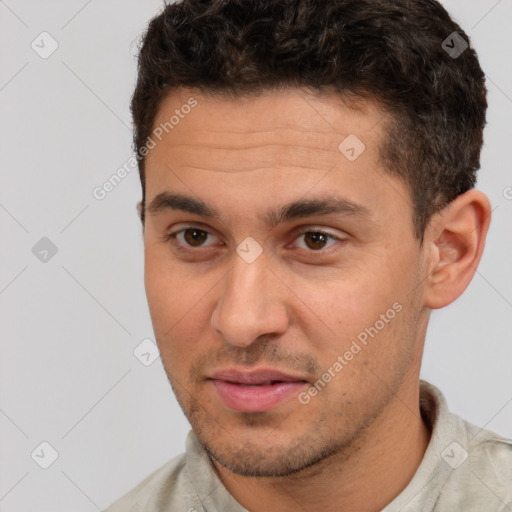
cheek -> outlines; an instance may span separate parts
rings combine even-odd
[[[169,269],[158,255],[146,249],[144,280],[147,299],[154,327],[158,332],[172,327],[174,318],[179,314],[180,302],[176,299],[179,295],[179,291],[182,286],[177,274],[169,271]]]
[[[172,264],[168,258],[157,253],[147,250],[145,258],[145,286],[147,299],[156,340],[166,369],[173,367],[187,367],[186,361],[193,359],[193,355],[200,350],[201,340],[205,338],[203,330],[210,325],[207,312],[208,304],[208,292],[212,287],[214,283],[189,276],[177,264]]]
[[[186,312],[193,308],[194,297],[191,297],[191,291],[184,279],[183,274],[179,272],[176,266],[173,267],[172,262],[162,254],[163,250],[146,247],[145,258],[144,278],[146,294],[154,331],[158,342],[168,344],[167,340],[172,338],[173,334],[179,326],[181,318],[185,323],[187,319]]]
[[[362,349],[353,360],[358,362],[349,364],[354,367],[367,362],[370,366],[383,362],[377,366],[383,367],[389,362],[396,360],[397,351],[408,349],[403,346],[407,337],[404,333],[409,327],[406,318],[406,305],[411,299],[410,292],[414,287],[417,279],[411,255],[385,253],[376,254],[349,269],[338,271],[328,279],[320,281],[306,280],[297,289],[305,290],[304,296],[306,305],[298,321],[307,339],[316,341],[311,343],[309,349],[315,352],[315,357],[323,368],[329,368],[339,355],[343,355],[348,350],[358,351],[357,347],[352,345],[355,340]]]
[[[306,303],[310,310],[310,315],[315,312],[316,324],[321,323],[325,324],[329,329],[325,330],[331,336],[335,336],[341,343],[356,335],[360,330],[372,324],[379,318],[379,314],[383,313],[394,303],[391,299],[392,295],[387,288],[387,283],[377,284],[369,272],[361,272],[357,277],[353,275],[346,278],[320,283],[303,283],[307,286]]]

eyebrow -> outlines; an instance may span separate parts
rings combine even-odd
[[[281,223],[297,218],[302,218],[317,215],[337,214],[367,218],[372,217],[372,212],[367,207],[340,196],[330,195],[320,198],[302,199],[285,204],[280,207],[269,210],[262,217],[263,222],[270,227],[274,227]],[[219,210],[200,199],[178,193],[162,192],[151,201],[147,208],[147,212],[151,215],[156,215],[164,211],[172,210],[181,211],[207,218],[221,220],[221,216]]]

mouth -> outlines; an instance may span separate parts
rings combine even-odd
[[[214,373],[208,380],[213,384],[222,403],[229,409],[240,412],[264,412],[276,407],[308,385],[308,381],[303,376],[297,376],[273,370],[258,370],[250,372],[245,372],[232,369]]]

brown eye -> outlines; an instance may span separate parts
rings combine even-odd
[[[321,231],[315,230],[317,231],[304,231],[298,235],[298,240],[303,239],[303,243],[298,246],[304,249],[315,252],[320,252],[327,247],[327,248],[342,240],[329,233]],[[327,245],[330,241],[334,242],[329,245]]]
[[[200,247],[203,242],[205,241],[208,235],[206,231],[194,228],[188,228],[183,230],[184,236],[186,243],[193,247]]]
[[[325,245],[328,237],[324,233],[318,232],[308,232],[304,234],[305,238],[306,245],[311,249],[322,249]]]
[[[173,240],[173,244],[177,246],[177,248],[185,250],[188,248],[192,249],[196,248],[209,247],[215,238],[212,234],[205,230],[192,226],[190,226],[165,235],[162,239],[166,242]]]

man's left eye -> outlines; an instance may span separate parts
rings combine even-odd
[[[309,249],[315,251],[321,250],[326,248],[325,245],[330,239],[335,242],[333,243],[340,241],[340,238],[336,237],[329,233],[322,231],[317,230],[315,231],[306,231],[298,235],[297,239],[304,236],[304,241],[306,246],[305,249]]]

